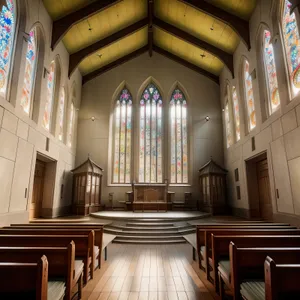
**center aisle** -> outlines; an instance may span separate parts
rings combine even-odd
[[[191,246],[187,244],[171,245],[139,245],[109,244],[109,260],[103,263],[102,268],[95,273],[94,280],[90,281],[83,290],[83,299],[86,300],[118,300],[144,300],[154,300],[158,299],[161,300],[191,299],[212,300],[212,297],[194,270],[192,265],[191,252]]]

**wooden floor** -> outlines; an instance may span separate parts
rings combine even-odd
[[[143,299],[147,300],[166,299],[170,300],[183,299],[193,299],[214,300],[194,270],[193,265],[198,265],[192,259],[192,249],[189,244],[173,245],[133,245],[111,244],[108,247],[108,260],[104,262],[101,269],[95,272],[94,279],[87,284],[83,290],[83,299],[86,300],[124,300]]]

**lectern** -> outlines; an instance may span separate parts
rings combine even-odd
[[[72,210],[74,214],[87,216],[91,213],[99,211],[101,207],[101,193],[102,181],[103,169],[89,158],[86,161],[76,168],[71,171],[73,174],[73,195]]]
[[[214,215],[217,214],[224,214],[227,212],[226,199],[226,179],[227,171],[216,163],[212,159],[199,169],[199,178],[201,201],[201,210],[208,212]]]

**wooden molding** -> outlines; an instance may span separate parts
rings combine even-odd
[[[229,25],[240,37],[244,42],[248,49],[249,51],[251,47],[250,43],[249,22],[246,21],[215,6],[209,3],[204,0],[198,1],[200,0],[179,0],[185,3],[214,17]],[[198,25],[201,26],[201,24]]]
[[[149,46],[148,50],[149,56],[152,57],[153,47],[153,25],[154,7],[154,0],[148,0],[148,48]]]
[[[207,77],[212,80],[218,84],[219,84],[219,77],[197,66],[183,59],[178,56],[171,53],[159,47],[154,45],[152,50],[176,62],[198,73]]]
[[[83,84],[108,71],[134,58],[135,58],[148,51],[148,45],[145,46],[131,53],[120,58],[113,62],[106,65],[101,68],[90,73],[84,76],[82,80]]]
[[[69,77],[70,77],[76,68],[84,58],[104,47],[105,47],[131,34],[146,26],[148,23],[148,18],[145,18],[141,20],[115,33],[89,46],[77,52],[70,55],[69,66],[69,71],[68,73]]]
[[[156,26],[169,33],[185,41],[203,49],[211,53],[219,58],[228,68],[231,72],[234,78],[234,75],[233,56],[218,48],[182,30],[155,17],[153,21],[154,26]]]
[[[51,46],[52,50],[53,50],[70,28],[74,25],[84,20],[101,11],[106,9],[111,6],[116,4],[122,0],[98,0],[58,20],[53,22],[52,35]]]

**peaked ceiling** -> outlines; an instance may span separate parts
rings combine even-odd
[[[53,20],[52,40],[51,44],[53,49],[61,39],[70,54],[69,76],[78,67],[83,76],[83,83],[147,51],[151,57],[153,51],[157,52],[190,68],[208,77],[217,82],[224,65],[233,73],[233,54],[241,39],[250,49],[249,26],[248,21],[256,5],[256,0],[126,0],[43,0],[45,6]]]

